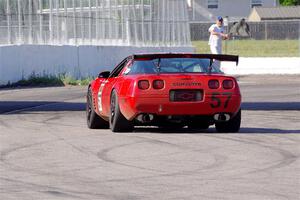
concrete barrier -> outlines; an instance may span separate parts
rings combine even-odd
[[[222,70],[227,74],[239,75],[264,74],[300,74],[300,57],[266,57],[268,58],[262,57],[257,58],[249,57],[240,57],[238,66],[235,65],[235,63],[226,62],[222,62],[221,67]]]
[[[9,46],[0,46],[0,85],[6,85],[4,84],[15,82],[23,78],[27,78],[34,73],[41,76],[46,75],[53,75],[66,74],[77,78],[91,76],[96,76],[100,71],[113,69],[115,65],[130,54],[156,52],[193,52],[193,47],[140,47],[118,46],[67,46],[33,45],[11,45]]]
[[[101,71],[106,70],[110,70],[122,59],[131,54],[137,53],[156,52],[193,52],[193,47],[141,47],[115,46],[61,46],[39,45],[12,45],[10,46],[0,46],[0,85],[4,85],[10,82],[15,82],[23,78],[27,78],[33,73],[40,76],[47,75],[52,75],[67,74],[77,78],[91,76],[95,76]],[[222,64],[222,68],[225,73],[232,74],[300,74],[300,57],[295,58],[241,58],[238,66],[236,67],[234,63],[224,62]]]

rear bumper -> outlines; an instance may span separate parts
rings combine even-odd
[[[228,101],[228,96],[224,95],[215,96],[211,95],[206,95],[202,101],[196,102],[170,102],[169,97],[127,97],[121,98],[119,103],[122,114],[129,120],[134,119],[138,114],[145,113],[157,115],[196,115],[200,116],[203,115],[208,116],[213,115],[217,113],[228,113],[232,115],[236,114],[240,108],[241,104],[241,95],[232,95]]]

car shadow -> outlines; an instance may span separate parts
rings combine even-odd
[[[85,102],[74,102],[52,101],[0,101],[0,114],[8,113],[14,111],[18,110],[18,114],[22,112],[22,110],[31,111],[58,111],[56,112],[63,111],[84,111],[86,106]],[[242,102],[242,110],[259,111],[278,111],[282,110],[295,111],[300,111],[300,102]]]
[[[86,104],[83,102],[70,102],[48,101],[0,101],[0,114],[28,114],[40,111],[44,112],[48,112],[53,111],[53,112],[74,111],[84,111]],[[265,111],[280,110],[300,110],[300,102],[245,102],[242,106],[243,110]],[[154,128],[149,128],[137,127],[134,132],[147,132],[165,134],[200,134],[211,133],[218,134],[214,128],[211,128],[207,130],[203,130],[187,129],[188,128],[170,130]],[[300,130],[279,129],[273,128],[247,127],[242,127],[238,134],[299,134]]]
[[[275,128],[268,128],[248,127],[241,127],[240,131],[236,133],[219,133],[214,129],[216,128],[210,128],[206,130],[190,129],[186,128],[178,129],[168,129],[170,130],[152,127],[148,128],[140,127],[136,127],[134,130],[135,133],[146,133],[169,134],[300,134],[300,130],[277,129]]]
[[[0,114],[20,113],[24,114],[23,110],[27,112],[25,113],[30,113],[30,111],[34,112],[39,111],[47,112],[48,111],[54,111],[58,112],[63,111],[84,111],[85,109],[86,104],[85,103],[77,102],[69,102],[49,101],[0,101]]]
[[[300,110],[300,102],[243,102],[242,105],[242,110],[255,110],[268,111],[285,110]]]

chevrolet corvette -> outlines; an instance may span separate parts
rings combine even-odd
[[[160,54],[142,54],[129,56],[122,61],[111,71],[105,71],[100,73],[98,77],[89,84],[87,93],[86,114],[88,127],[92,129],[102,129],[109,128],[114,132],[129,132],[133,130],[135,126],[156,126],[167,129],[188,127],[190,129],[208,129],[210,125],[215,125],[217,132],[239,132],[241,121],[241,95],[237,81],[234,77],[225,75],[215,64],[215,60],[222,61],[229,61],[238,63],[238,56],[230,55],[196,54],[162,53]]]

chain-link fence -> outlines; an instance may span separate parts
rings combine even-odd
[[[247,22],[249,31],[250,31],[249,38],[259,40],[282,40],[286,39],[297,40],[299,39],[300,31],[300,21],[265,21],[261,22]],[[209,37],[208,30],[212,23],[210,22],[191,22],[191,36],[192,40],[207,40]],[[231,32],[233,36],[246,38],[247,35],[241,34],[241,31],[244,32],[243,27],[237,28],[239,29],[234,29],[237,23],[229,23],[228,27],[225,27],[228,33]]]
[[[223,44],[223,53],[236,54],[243,56],[287,56],[300,57],[300,21],[286,20],[281,20],[279,21],[248,22],[244,24],[240,22],[234,23],[230,23],[225,28],[226,32],[230,34],[230,40],[224,41]],[[191,22],[190,26],[191,28],[191,38],[193,45],[197,48],[197,52],[206,53],[210,52],[207,42],[210,35],[208,31],[209,28],[214,22]]]
[[[190,29],[188,21],[188,17],[186,0],[0,0],[0,44],[77,44],[100,45],[120,45],[153,46],[161,45],[168,46],[190,46]]]

